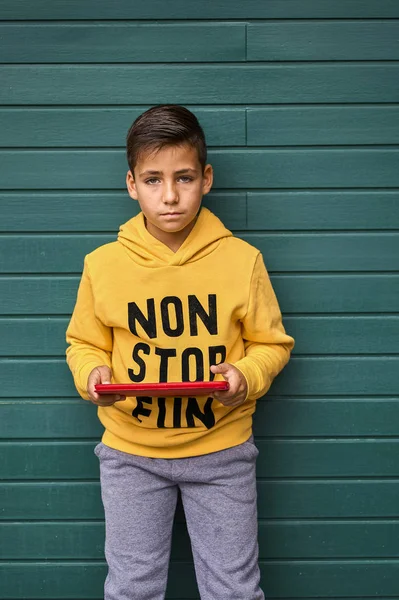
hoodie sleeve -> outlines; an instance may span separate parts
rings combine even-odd
[[[249,299],[246,315],[242,320],[242,336],[244,340],[245,352],[245,357],[234,364],[242,373],[247,381],[248,389],[247,399],[257,399],[266,393],[270,387],[273,380],[289,361],[291,351],[294,346],[294,339],[285,333],[279,306],[260,252],[255,263],[250,286]]]
[[[88,399],[87,388],[87,382],[90,372],[96,367],[104,365],[111,367],[111,355],[113,343],[113,337],[112,328],[106,326],[95,316],[94,301],[87,260],[85,259],[84,269],[78,291],[76,304],[66,334],[66,340],[69,345],[66,351],[67,363],[73,375],[76,388],[82,398]]]

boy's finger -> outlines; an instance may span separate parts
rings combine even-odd
[[[112,401],[106,401],[102,399],[100,399],[100,400],[93,403],[96,404],[94,405],[104,407],[111,406],[115,403]]]
[[[222,374],[225,380],[231,370],[231,369],[230,365],[226,363],[221,363],[217,365],[212,365],[210,368],[213,374]]]
[[[111,383],[111,371],[109,367],[105,366],[98,367],[98,369],[100,375],[100,379],[102,384],[107,384]]]
[[[220,363],[216,365],[212,365],[211,368],[213,371],[216,370],[219,372],[226,372],[230,369],[230,365],[227,363]]]
[[[126,398],[125,396],[115,395],[100,395],[96,394],[97,398],[93,397],[94,400],[96,404],[100,405],[107,406],[114,404],[116,402],[125,400]]]
[[[236,397],[237,396],[227,396],[229,397],[220,396],[220,397],[216,399],[223,403],[228,403],[233,402]]]
[[[235,392],[230,389],[231,390],[222,391],[218,391],[213,393],[213,397],[218,400],[220,401],[222,400],[226,400],[235,396],[236,394],[236,392]]]
[[[98,399],[100,399],[106,401],[110,401],[114,402],[123,400],[126,398],[123,396],[111,394],[103,395],[104,394],[98,395],[97,393]]]
[[[220,401],[224,406],[229,407],[234,407],[243,404],[244,400],[242,399],[237,399],[236,398],[232,399],[220,400]]]

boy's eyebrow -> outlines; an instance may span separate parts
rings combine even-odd
[[[195,169],[190,168],[186,168],[175,172],[175,174],[179,174],[189,172],[197,173],[197,170]]]
[[[162,171],[154,170],[147,170],[139,174],[140,176],[149,175],[162,175],[163,173]],[[174,174],[181,174],[189,172],[196,173],[197,173],[197,170],[190,168],[186,168],[174,172]]]

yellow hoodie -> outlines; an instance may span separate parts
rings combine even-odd
[[[67,362],[73,374],[77,390],[84,399],[88,399],[86,388],[89,374],[96,366],[109,365],[115,383],[182,381],[209,381],[216,377],[210,371],[210,365],[225,362],[233,364],[243,373],[248,385],[247,400],[237,408],[226,407],[213,398],[128,398],[109,407],[98,407],[98,416],[105,428],[102,443],[124,452],[157,458],[176,458],[200,455],[238,445],[250,437],[256,399],[266,393],[275,377],[288,361],[295,340],[285,333],[278,304],[260,253],[257,249],[232,235],[215,215],[203,206],[193,229],[181,247],[175,253],[147,231],[142,213],[121,226],[117,241],[100,247],[86,257],[75,308],[67,332]]]

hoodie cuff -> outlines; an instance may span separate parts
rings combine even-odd
[[[247,387],[247,391],[245,399],[245,401],[247,400],[250,394],[250,387],[248,375],[245,368],[245,365],[242,365],[242,361],[238,361],[238,362],[233,364],[233,366],[237,368],[243,376],[246,382]]]
[[[92,361],[91,363],[86,363],[80,370],[77,374],[75,380],[75,384],[78,391],[81,397],[86,400],[89,400],[89,396],[87,392],[87,386],[88,378],[92,370],[98,367],[103,365]]]
[[[247,385],[247,391],[246,400],[250,398],[255,399],[261,396],[263,392],[262,391],[265,386],[265,376],[261,377],[260,375],[258,366],[248,357],[245,357],[233,364],[241,373],[244,377],[246,381]]]

